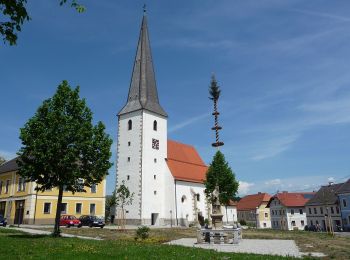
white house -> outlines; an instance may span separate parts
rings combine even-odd
[[[270,210],[271,222],[271,226],[273,229],[290,230],[304,230],[305,226],[307,223],[305,208],[306,203],[315,193],[290,193],[286,192],[278,193],[271,198],[267,206]]]
[[[126,216],[127,224],[167,225],[171,223],[175,225],[187,225],[192,222],[196,222],[199,214],[208,219],[210,210],[204,192],[204,182],[207,167],[193,146],[169,140],[167,136],[167,127],[168,115],[159,103],[149,39],[146,14],[144,15],[142,22],[129,91],[126,104],[118,114],[118,128],[117,161],[116,167],[117,173],[117,188],[124,182],[130,191],[134,193],[134,199],[132,205],[126,207]],[[229,216],[233,221],[236,215],[231,206]]]

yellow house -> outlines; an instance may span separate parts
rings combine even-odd
[[[58,190],[54,189],[43,192],[35,192],[36,182],[25,182],[24,179],[17,174],[18,166],[15,158],[5,163],[0,166],[0,214],[7,218],[8,224],[53,224],[55,217],[57,205]],[[86,192],[78,192],[74,194],[70,192],[64,192],[63,197],[61,214],[65,214],[74,215],[79,218],[82,215],[94,215],[104,217],[105,211],[105,201],[106,181],[104,178],[101,183],[90,188],[85,186]]]

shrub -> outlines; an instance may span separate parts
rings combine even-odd
[[[245,225],[247,225],[246,221],[243,219],[242,218],[239,222],[242,226]]]
[[[146,226],[141,226],[140,228],[139,226],[136,232],[136,238],[141,238],[143,240],[149,237],[149,232],[150,228]]]

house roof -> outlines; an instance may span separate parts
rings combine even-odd
[[[254,194],[248,195],[242,198],[241,199],[237,204],[237,210],[255,210],[257,206],[258,208],[263,202],[267,202],[269,201],[271,197],[269,194],[265,193],[261,193],[259,192],[258,194]]]
[[[18,157],[17,157],[13,159],[4,163],[1,165],[0,166],[0,174],[3,173],[14,171],[18,170],[19,166],[18,167],[17,161],[16,163]]]
[[[271,198],[267,206],[268,208],[273,199],[277,198],[280,202],[283,205],[287,207],[304,207],[306,203],[315,193],[311,192],[300,193],[296,193],[282,192],[283,193],[278,193],[276,194],[272,197]]]
[[[147,18],[145,14],[144,15],[142,21],[140,33],[132,75],[127,102],[126,104],[118,114],[119,115],[143,109],[150,111],[163,116],[167,117],[167,115],[159,103],[158,94],[156,85],[155,76],[150,46],[148,29],[147,24]]]
[[[350,179],[347,180],[349,181],[347,181],[341,185],[341,186],[337,191],[336,193],[339,194],[346,193],[350,193]]]
[[[338,200],[336,193],[339,189],[344,183],[338,183],[340,184],[335,184],[324,186],[322,186],[310,200],[309,199],[305,205],[311,206],[312,205],[320,205],[331,204],[335,204]]]
[[[191,182],[203,183],[206,177],[206,173],[208,168],[205,164],[196,150],[193,146],[185,144],[170,140],[168,140],[167,145],[168,153],[167,164],[175,180],[179,180]]]

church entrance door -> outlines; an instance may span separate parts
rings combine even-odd
[[[151,225],[158,225],[158,219],[159,213],[152,213],[151,216]]]

